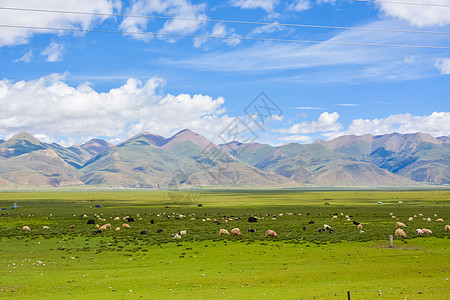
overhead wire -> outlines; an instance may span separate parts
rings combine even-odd
[[[162,36],[175,37],[207,38],[230,40],[239,40],[262,41],[280,42],[299,43],[322,44],[347,45],[369,46],[390,47],[415,48],[436,49],[443,49],[450,50],[450,47],[444,46],[419,45],[397,44],[364,43],[358,42],[332,41],[324,41],[306,40],[290,39],[268,38],[241,37],[235,36],[222,36],[206,35],[184,34],[175,34],[155,32],[139,32],[121,31],[109,30],[91,29],[69,28],[48,27],[40,26],[28,26],[16,25],[0,24],[0,28],[6,28],[29,29],[39,30],[62,31],[82,32],[105,33],[119,34],[140,35]]]
[[[389,32],[408,33],[431,34],[450,35],[450,32],[430,31],[396,29],[382,28],[370,28],[360,27],[340,26],[324,25],[304,24],[286,23],[266,22],[220,19],[205,19],[181,17],[165,16],[143,15],[118,14],[110,13],[89,12],[60,10],[40,9],[9,7],[0,7],[0,10],[22,11],[50,13],[73,14],[98,16],[113,17],[134,18],[157,19],[169,20],[192,21],[202,22],[225,23],[240,24],[255,25],[274,26],[295,27],[308,28],[331,29],[351,30],[368,31],[378,31]],[[366,2],[375,2],[373,1],[369,1],[363,0]]]

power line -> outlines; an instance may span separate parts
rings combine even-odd
[[[410,5],[424,6],[445,7],[450,7],[450,4],[443,4],[423,3],[409,2],[391,1],[387,1],[369,0],[353,0],[356,1],[360,2],[377,3],[395,4]]]
[[[363,43],[353,42],[323,41],[289,39],[267,38],[238,37],[236,36],[219,36],[205,35],[183,34],[155,33],[157,32],[133,32],[125,31],[103,30],[89,29],[67,28],[46,27],[36,26],[30,26],[12,25],[0,24],[0,28],[7,28],[28,29],[39,30],[62,31],[82,32],[105,33],[139,35],[161,36],[178,37],[205,38],[209,38],[229,40],[238,40],[261,41],[282,42],[299,43],[322,44],[345,45],[371,46],[386,47],[411,48],[440,49],[445,49],[450,50],[450,47],[442,46],[418,45],[396,44]]]
[[[87,15],[100,16],[113,17],[138,18],[172,20],[206,22],[240,24],[256,25],[277,26],[293,27],[310,28],[331,29],[356,30],[363,31],[378,31],[389,32],[408,33],[433,34],[450,35],[450,32],[426,31],[394,29],[372,28],[342,26],[320,25],[305,24],[283,23],[258,22],[254,21],[231,20],[221,19],[203,19],[193,18],[175,17],[163,16],[141,15],[116,14],[110,13],[96,13],[92,12],[70,11],[60,10],[38,9],[8,7],[0,7],[0,10],[26,11],[33,12],[59,13],[64,14],[72,14]],[[373,2],[375,1],[361,0],[357,0],[355,1]]]

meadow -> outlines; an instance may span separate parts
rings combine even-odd
[[[260,297],[270,299],[347,299],[347,291],[351,291],[351,299],[446,299],[450,297],[449,281],[450,233],[443,230],[450,217],[450,191],[444,190],[309,191],[305,190],[221,190],[160,192],[150,191],[50,191],[0,191],[0,227],[0,297],[57,299],[62,297],[83,298],[106,297],[110,299],[137,298],[226,298]],[[395,239],[393,249],[388,248],[388,236],[393,235],[398,221],[406,223],[407,239]],[[239,227],[244,237],[218,236],[219,229]],[[94,236],[95,225],[85,223],[92,218],[99,226],[109,222],[113,227]],[[434,232],[431,236],[416,237],[415,228],[429,228]],[[278,238],[265,238],[264,234],[267,229],[276,230]],[[336,233],[316,232],[325,224],[330,225]],[[172,234],[186,229],[187,233],[180,239],[173,239]],[[251,215],[259,219],[256,223],[246,222]],[[135,222],[123,221],[126,216],[134,217]],[[362,234],[352,220],[362,224]],[[21,230],[24,225],[31,227],[30,231]],[[436,218],[444,218],[444,223],[436,222]],[[122,223],[128,223],[131,228],[123,228]],[[11,209],[15,202],[20,208]],[[148,230],[148,234],[140,234],[142,230]],[[430,223],[422,218],[432,218]],[[416,214],[413,221],[407,220]],[[247,232],[250,227],[256,232]],[[346,221],[346,214],[352,221]]]

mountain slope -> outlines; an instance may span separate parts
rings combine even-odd
[[[31,135],[25,132],[20,132],[9,139],[3,143],[0,144],[0,156],[6,157],[10,157],[17,156],[27,153],[48,148],[48,146],[35,138]]]

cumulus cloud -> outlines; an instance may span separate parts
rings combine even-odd
[[[54,74],[34,80],[14,82],[4,78],[0,83],[0,136],[9,136],[23,130],[33,133],[45,134],[45,139],[57,141],[62,143],[70,137],[72,143],[85,141],[87,137],[105,137],[111,140],[118,139],[124,139],[139,133],[146,131],[168,136],[184,128],[188,128],[213,140],[217,140],[220,133],[234,119],[226,114],[224,107],[225,100],[221,97],[214,99],[206,95],[171,94],[161,95],[161,89],[165,81],[157,76],[144,82],[131,78],[123,85],[103,93],[98,92],[91,87],[89,83],[85,83],[78,86],[72,86],[65,83],[65,74]]]
[[[338,122],[339,116],[338,112],[329,113],[324,111],[319,117],[317,121],[297,123],[286,129],[278,129],[277,131],[281,133],[298,134],[306,134],[320,132],[335,132],[340,130],[344,127]]]
[[[416,5],[406,5],[395,3],[384,2],[378,4],[379,9],[387,16],[393,17],[405,20],[411,24],[419,27],[432,26],[444,26],[450,24],[450,17],[449,8],[436,6]],[[441,4],[446,5],[450,4],[448,0],[410,0],[406,1],[409,3],[432,4],[437,5]]]
[[[400,114],[392,115],[386,118],[368,119],[354,119],[346,131],[328,134],[328,137],[333,138],[342,135],[352,134],[357,135],[362,135],[366,134],[379,135],[396,132],[404,134],[420,132],[429,134],[436,137],[439,136],[446,136],[450,135],[450,112],[433,112],[433,114],[421,116],[414,116],[410,114]]]
[[[21,57],[13,61],[16,62],[23,62],[28,63],[30,62],[33,55],[32,52],[32,50],[30,50]]]
[[[450,73],[450,58],[441,58],[437,60],[435,64],[435,67],[439,69],[440,73],[444,75],[449,75]]]
[[[255,9],[260,8],[268,12],[272,12],[273,11],[275,6],[279,3],[279,0],[230,0],[230,5],[239,7],[243,9]]]
[[[72,14],[65,14],[34,12],[20,11],[0,10],[0,18],[3,24],[23,26],[48,27],[53,27],[87,29],[92,28],[93,25],[103,22],[107,17],[103,16]],[[83,12],[101,13],[110,14],[118,7],[118,1],[114,0],[84,0],[72,1],[42,0],[38,1],[32,0],[23,0],[19,1],[13,0],[3,0],[1,6],[8,7],[12,7],[38,9],[45,9],[75,11],[79,11],[81,7]],[[0,46],[11,46],[28,43],[29,39],[35,34],[42,34],[43,30],[12,28],[0,30]]]
[[[206,8],[206,4],[193,4],[187,0],[138,0],[133,2],[133,5],[127,10],[127,14],[132,15],[163,14],[166,16],[181,18],[207,19],[208,17],[204,12]],[[159,31],[159,33],[174,34],[191,34],[199,30],[204,27],[205,22],[198,21],[182,20],[173,19],[171,20],[167,20]],[[127,32],[145,32],[150,19],[146,18],[138,18],[126,17],[120,25],[120,29]],[[131,35],[132,38],[147,41],[153,38],[151,35],[141,35]],[[174,39],[168,39],[171,41]]]
[[[64,44],[60,44],[55,42],[51,42],[51,44],[39,53],[43,56],[47,56],[46,61],[49,62],[57,62],[62,60],[62,56],[64,49]]]

